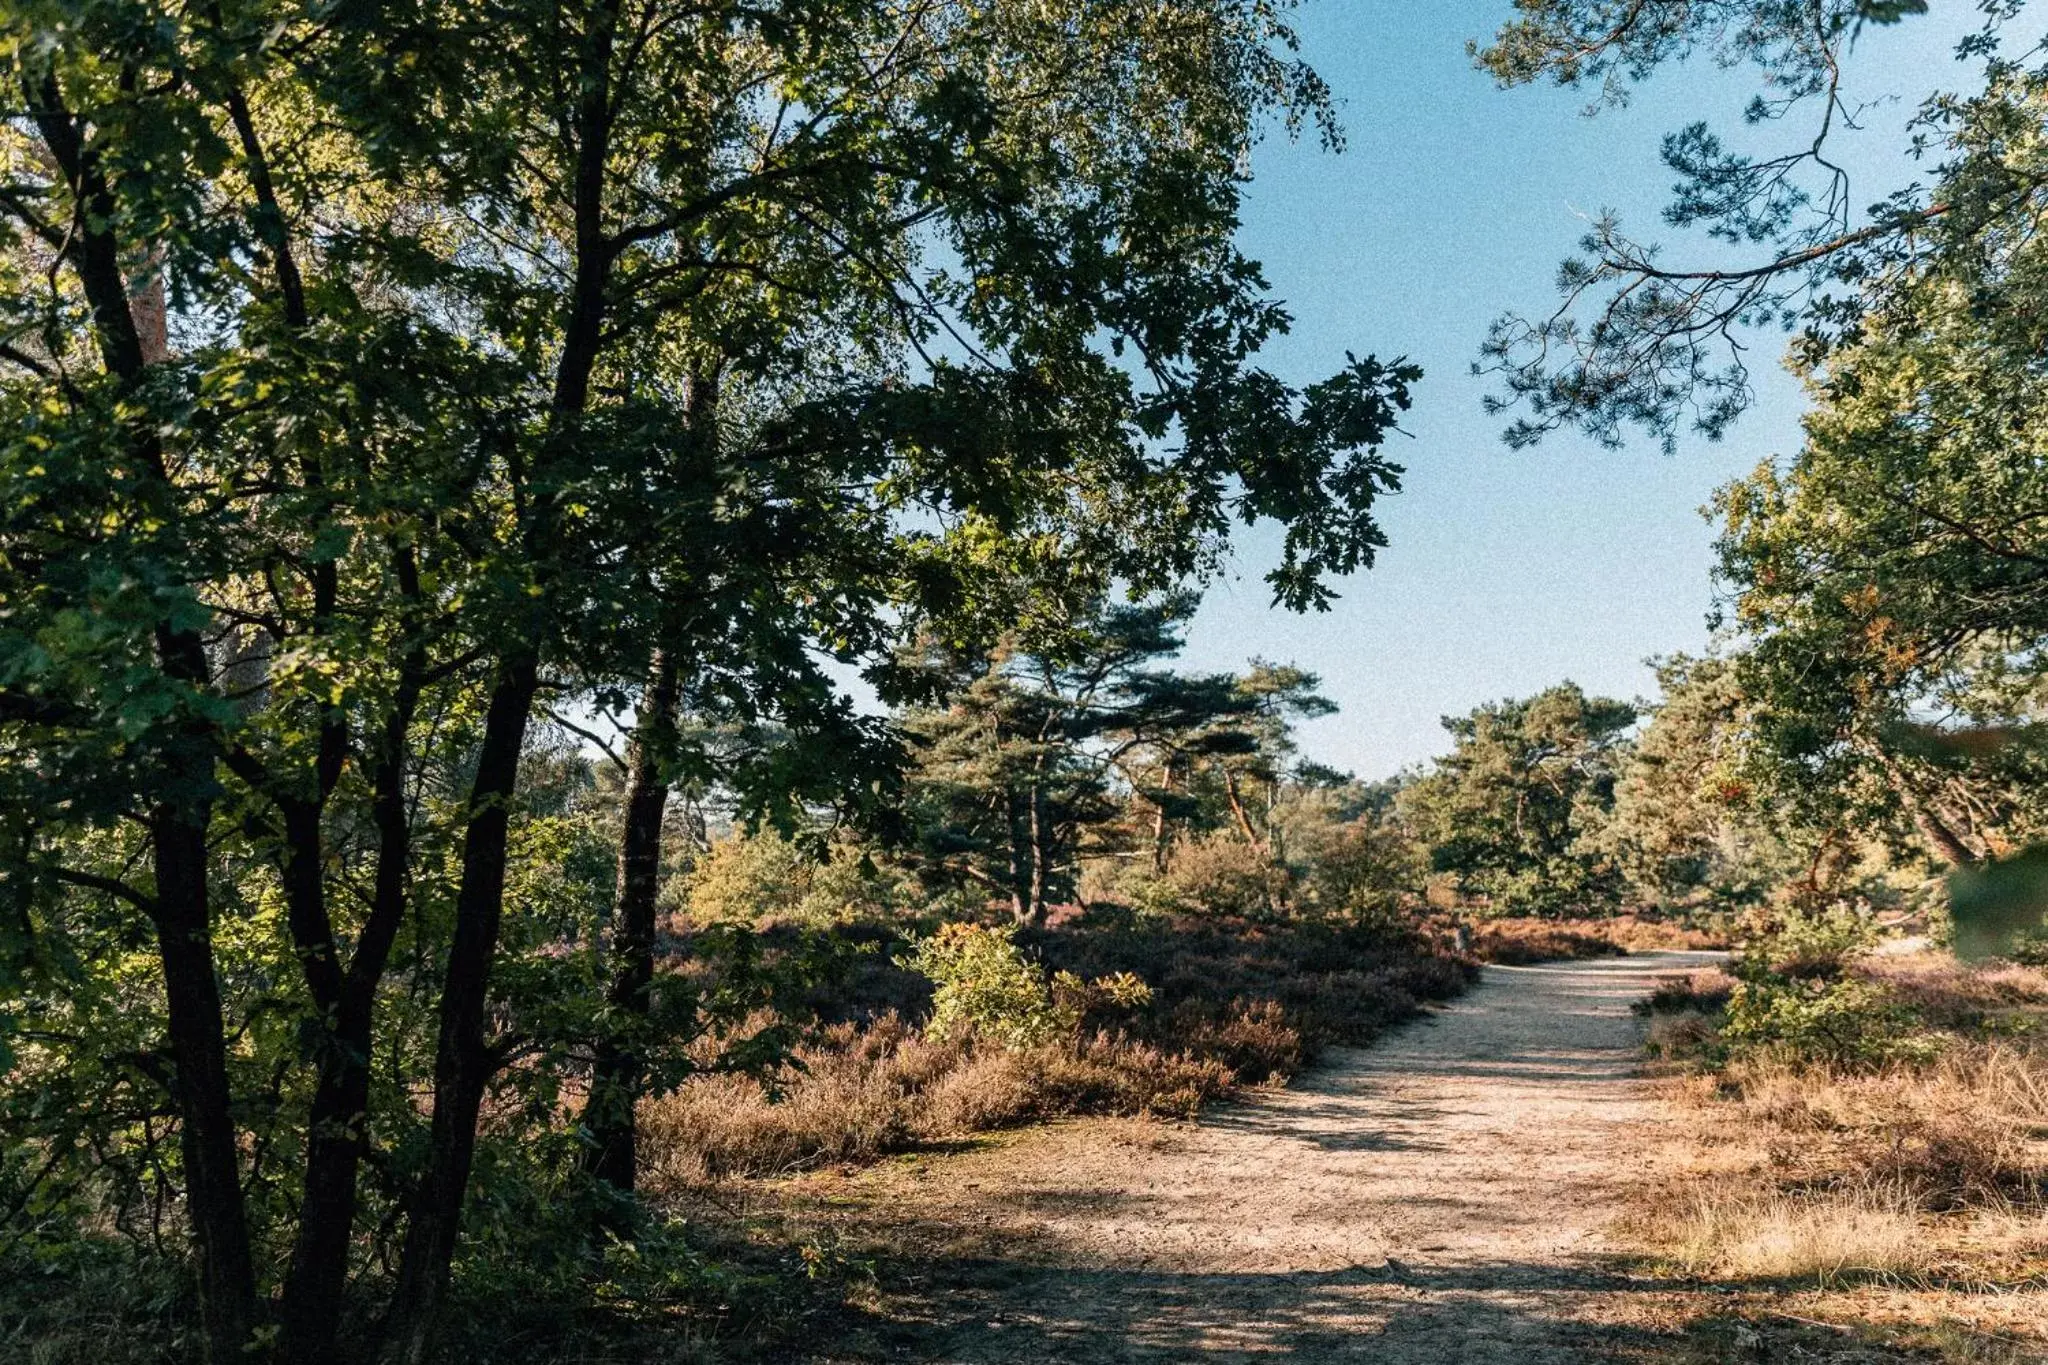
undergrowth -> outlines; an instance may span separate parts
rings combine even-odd
[[[1419,936],[1319,923],[1266,923],[1209,916],[1143,917],[1110,905],[1051,929],[1023,933],[957,924],[920,940],[878,941],[850,979],[815,1002],[826,1022],[774,1076],[704,1075],[643,1106],[643,1140],[656,1186],[671,1193],[725,1177],[772,1175],[831,1163],[868,1161],[889,1152],[1019,1124],[1082,1114],[1186,1117],[1238,1088],[1285,1080],[1331,1043],[1358,1044],[1464,987],[1472,968]]]
[[[1837,915],[1789,918],[1751,940],[1726,971],[1698,972],[1664,981],[1646,1003],[1650,1051],[1677,1069],[1676,1090],[1689,1104],[1698,1143],[1688,1174],[1642,1202],[1632,1230],[1654,1258],[1685,1274],[1810,1294],[1874,1287],[1888,1294],[1884,1336],[1930,1342],[1930,1326],[1949,1320],[1975,1285],[2005,1286],[1996,1303],[1969,1302],[2027,1341],[2045,1338],[2038,1297],[2048,1284],[2048,1044],[2048,971],[2008,962],[1971,966],[1940,952],[1878,954],[1868,925]],[[1939,1358],[1962,1360],[1982,1334],[1958,1332]]]

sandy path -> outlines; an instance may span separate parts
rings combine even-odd
[[[821,1349],[812,1360],[911,1360],[969,1365],[1075,1362],[1375,1361],[1387,1365],[1460,1362],[1529,1365],[1656,1356],[1669,1339],[1639,1326],[1642,1285],[1602,1266],[1603,1236],[1631,1182],[1645,1173],[1668,1119],[1637,1072],[1640,1026],[1628,1009],[1658,978],[1710,960],[1711,954],[1659,953],[1536,967],[1492,967],[1469,995],[1368,1050],[1340,1050],[1291,1088],[1221,1110],[1195,1124],[1085,1123],[1039,1131],[1001,1148],[856,1178],[826,1200],[892,1221],[896,1252],[882,1282],[884,1330]]]

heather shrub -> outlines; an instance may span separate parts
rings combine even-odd
[[[1717,1014],[1725,1010],[1738,982],[1716,967],[1683,975],[1666,977],[1658,980],[1649,997],[1634,1007],[1637,1013],[1654,1014],[1690,1011],[1705,1015]]]
[[[1325,1042],[1361,1043],[1417,1010],[1420,1001],[1455,995],[1469,977],[1465,963],[1438,955],[1414,936],[1388,936],[1345,925],[1251,922],[1207,916],[1166,919],[1106,908],[1054,929],[1017,932],[963,923],[945,925],[904,955],[915,973],[889,965],[885,930],[871,921],[834,930],[875,940],[861,970],[835,988],[849,998],[816,1000],[820,1016],[836,1020],[795,1049],[790,1065],[766,1077],[705,1073],[643,1107],[643,1131],[655,1187],[677,1189],[732,1176],[767,1175],[833,1163],[867,1161],[889,1151],[1046,1118],[1086,1114],[1189,1116],[1239,1087],[1281,1081],[1306,1065]],[[930,976],[929,997],[906,987]]]
[[[2011,961],[2022,966],[2037,968],[2048,968],[2048,926],[2024,932],[2016,937],[2009,955]]]
[[[1507,916],[1481,920],[1470,933],[1469,950],[1478,960],[1506,965],[1525,965],[1549,961],[1572,960],[1621,955],[1625,951],[1598,926],[1582,921],[1566,924],[1531,916]]]

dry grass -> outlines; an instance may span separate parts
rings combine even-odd
[[[1745,1121],[1778,1138],[1776,1161],[1782,1179],[1818,1186],[1840,1180],[1845,1172],[1860,1173],[1910,1191],[1921,1206],[1938,1212],[2006,1203],[2028,1208],[2048,1204],[2048,1058],[2003,1041],[1954,1043],[1930,1065],[1894,1065],[1873,1073],[1842,1073],[1777,1065],[1732,1067],[1723,1080],[1736,1091]]]
[[[1927,1058],[1861,1070],[1740,1060],[1670,1082],[1692,1122],[1679,1176],[1647,1193],[1627,1230],[1648,1255],[1688,1275],[1747,1282],[1766,1315],[1778,1305],[1950,1361],[2048,1359],[2048,1323],[2039,1311],[2040,1289],[2048,1284],[2048,1056],[2037,1031],[2048,1018],[2048,973],[2004,966],[1974,968],[1930,953],[1863,959],[1850,970],[1913,1009],[1939,1046]],[[1708,1057],[1728,982],[1717,973],[1674,980],[1658,991],[1650,1021],[1650,1045],[1664,1055]]]
[[[1854,964],[1854,974],[1883,987],[1889,994],[1917,1011],[1933,1027],[1959,1031],[2026,1031],[2042,1023],[2043,1013],[2048,1010],[2048,970],[2003,963],[1968,966],[1941,952],[1921,952],[1901,955],[1864,957]]]
[[[1081,1114],[1187,1116],[1238,1087],[1284,1081],[1329,1043],[1361,1043],[1419,1010],[1422,1001],[1456,994],[1470,968],[1415,941],[1326,926],[1261,924],[1219,917],[1148,922],[1110,916],[1094,922],[1085,917],[1027,937],[1027,947],[1046,967],[1092,978],[1130,972],[1149,983],[1152,1003],[1142,1010],[1084,1019],[1074,1036],[1052,1045],[1016,1050],[976,1042],[931,1040],[915,1023],[929,1007],[928,985],[877,958],[836,997],[813,1002],[830,1023],[767,1083],[732,1074],[706,1074],[641,1107],[642,1146],[652,1188],[672,1192],[732,1177],[769,1176],[843,1163],[863,1163],[892,1152],[1031,1122]]]
[[[1663,1223],[1646,1229],[1664,1246],[1672,1265],[1687,1274],[1721,1279],[1833,1281],[1847,1276],[1908,1276],[1926,1271],[1932,1263],[1932,1251],[1922,1229],[1923,1218],[1913,1199],[1902,1190],[1879,1185],[1802,1195],[1772,1190],[1732,1193],[1710,1186],[1697,1186]]]

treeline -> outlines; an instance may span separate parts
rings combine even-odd
[[[880,869],[914,887],[900,903],[914,917],[944,906],[967,918],[999,905],[1016,926],[1034,930],[1092,904],[1114,904],[1143,913],[1394,922],[1416,889],[1411,852],[1393,830],[1389,788],[1362,783],[1299,757],[1296,725],[1337,711],[1314,676],[1291,666],[1256,661],[1242,673],[1189,674],[1169,667],[1196,601],[1180,594],[1135,604],[1104,600],[1048,643],[1016,635],[973,654],[923,641],[908,651],[906,665],[932,676],[944,703],[906,708],[895,717],[908,746],[899,824],[884,834],[803,824],[792,830],[732,828],[721,838],[702,837],[700,859],[681,876],[672,904],[705,919],[832,915],[836,897],[817,888],[844,885],[849,868]],[[818,857],[806,868],[805,838]]]

